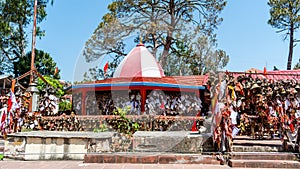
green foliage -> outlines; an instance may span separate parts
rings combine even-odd
[[[42,79],[38,78],[38,83],[37,87],[40,92],[42,92],[42,90],[46,88],[48,84],[49,85],[52,86],[55,91],[55,95],[59,98],[64,95],[63,85],[60,82],[60,81],[49,76],[44,76],[44,78],[47,82],[46,84]]]
[[[0,55],[1,65],[4,61],[8,64],[12,62],[17,60],[17,59],[25,56],[25,50],[28,45],[28,40],[32,32],[28,27],[30,26],[33,20],[34,0],[7,0],[5,1],[0,1]],[[49,0],[38,0],[37,13],[37,23],[42,22],[45,18],[47,14],[45,10]],[[36,36],[40,37],[44,35],[44,31],[39,27],[37,25],[37,31]]]
[[[224,68],[227,64],[229,60],[229,57],[224,50],[216,49],[216,45],[214,45],[206,36],[202,36],[198,37],[196,42],[191,42],[187,40],[178,40],[180,39],[175,40],[176,43],[171,47],[176,48],[176,52],[171,53],[168,58],[169,65],[165,65],[164,69],[167,75],[171,76],[178,75],[202,75],[210,71],[215,71]]]
[[[112,126],[112,128],[116,130],[117,132],[126,134],[131,135],[133,134],[141,128],[141,124],[140,124],[137,122],[135,122],[127,118],[126,115],[130,110],[130,109],[129,105],[128,107],[122,109],[118,107],[116,111],[114,111],[114,115],[118,116],[117,117],[112,119],[107,119],[107,123]]]
[[[300,4],[300,0],[269,0],[268,4],[270,7],[270,18],[268,21],[269,24],[274,27],[278,29],[279,29],[280,33],[282,31],[289,31],[289,29],[291,25],[291,23],[294,23],[295,28],[299,28],[299,23],[300,19],[299,16]]]
[[[54,79],[60,79],[59,71],[58,73],[54,75],[55,70],[56,68],[56,64],[51,56],[47,53],[41,50],[37,50],[36,48],[35,53],[35,66],[37,70],[41,75],[50,77]],[[18,77],[22,75],[30,70],[31,62],[31,52],[27,52],[26,56],[19,58],[13,63],[14,67],[14,71],[15,77]],[[25,83],[29,81],[29,77],[25,78],[19,83],[21,83],[26,86],[26,84]]]
[[[177,41],[191,41],[200,35],[204,34],[213,41],[215,41],[215,35],[214,31],[223,20],[219,15],[226,5],[226,0],[204,0],[200,2],[197,0],[182,1],[184,0],[174,0],[170,1],[162,0],[115,0],[108,7],[109,12],[103,16],[102,21],[94,32],[91,38],[86,42],[84,52],[85,59],[89,62],[109,54],[113,56],[125,56],[124,49],[124,40],[133,37],[138,31],[143,37],[143,42],[156,58],[158,58],[162,67],[166,67],[169,58],[172,58],[174,53],[183,54],[189,54],[190,50],[194,51],[198,49],[192,48],[185,52],[185,51],[179,48],[175,47]],[[181,58],[183,62],[185,58]],[[136,43],[138,38],[135,38]]]
[[[59,111],[69,111],[67,110],[71,111],[72,109],[72,103],[71,105],[70,101],[66,100],[61,100],[63,101],[59,102]]]
[[[34,130],[30,128],[29,128],[22,127],[21,130],[21,132],[30,132]]]
[[[299,29],[300,23],[300,16],[299,18],[300,12],[300,0],[269,0],[268,4],[270,7],[270,19],[268,20],[268,24],[269,24],[273,27],[278,29],[277,33],[279,33],[284,32],[285,34],[284,40],[285,39],[289,38],[290,42],[289,43],[289,52],[288,56],[287,69],[291,70],[292,59],[293,55],[293,49],[297,41],[294,36],[294,32],[298,29]]]
[[[95,128],[94,128],[93,132],[97,133],[101,132],[105,132],[109,130],[108,129],[106,125],[105,124],[101,124],[99,127],[99,129]]]
[[[5,74],[10,74],[13,70],[13,65],[6,57],[2,57],[4,58],[1,58],[0,65],[0,75]]]

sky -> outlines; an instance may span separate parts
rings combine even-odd
[[[268,70],[273,70],[273,65],[282,70],[286,69],[288,50],[288,40],[283,41],[283,35],[276,33],[277,29],[267,24],[269,17],[269,8],[267,4],[268,0],[228,0],[227,5],[220,15],[224,20],[216,31],[218,42],[218,48],[226,51],[230,58],[228,65],[223,69],[230,71],[245,71],[251,68],[263,69],[265,65]],[[46,20],[39,25],[46,31],[46,36],[40,39],[37,39],[36,48],[47,52],[51,55],[61,71],[61,78],[71,82],[80,80],[83,74],[89,67],[93,67],[97,65],[101,67],[105,61],[100,59],[92,64],[85,63],[81,53],[85,43],[91,36],[93,32],[101,21],[102,16],[107,12],[107,6],[112,0],[55,0],[53,6],[49,5],[46,10],[48,14]],[[294,51],[292,67],[298,62],[300,55],[298,46],[295,46]],[[135,46],[129,45],[129,49]]]

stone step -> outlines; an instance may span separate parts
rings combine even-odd
[[[296,161],[284,160],[238,160],[231,159],[228,163],[229,166],[234,168],[238,167],[243,168],[300,168],[300,162]]]
[[[287,153],[269,152],[256,152],[252,153],[244,152],[234,152],[231,157],[231,159],[238,160],[273,160],[295,160],[299,159],[294,155],[296,154],[291,153]]]
[[[236,138],[235,138],[233,142],[233,151],[236,152],[280,152],[284,151],[284,149],[282,141],[278,139],[271,139],[273,140],[267,139],[252,139],[246,136],[240,136]]]
[[[157,164],[220,164],[220,161],[219,161],[214,157],[210,155],[188,154],[166,154],[144,153],[134,153],[130,152],[128,153],[122,153],[100,154],[86,154],[84,158],[84,163],[136,163]]]
[[[284,150],[282,146],[254,146],[256,145],[252,146],[246,146],[240,145],[238,146],[234,145],[233,148],[233,152],[283,152]]]

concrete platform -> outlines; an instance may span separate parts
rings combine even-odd
[[[227,169],[231,168],[227,166],[200,164],[132,164],[124,163],[120,164],[94,163],[84,163],[81,161],[16,161],[6,160],[0,162],[0,168],[7,169],[32,169],[36,168],[47,169],[54,169],[52,168],[59,169],[96,169],[94,168],[101,169]]]
[[[162,153],[114,153],[110,154],[86,154],[84,158],[84,163],[120,163],[149,164],[213,164],[217,165],[220,164],[220,160],[219,162],[215,157],[211,155],[189,154],[182,154]]]
[[[126,152],[159,152],[182,153],[201,153],[212,149],[212,139],[210,134],[191,134],[190,132],[180,131],[156,132],[136,132],[133,137],[121,133],[113,132],[72,132],[50,131],[34,131],[30,132],[25,132],[9,134],[6,141],[5,151],[5,155],[10,158],[26,160],[83,160],[85,154],[96,154]]]
[[[212,135],[210,134],[192,134],[188,131],[167,131],[163,132],[155,131],[150,132],[146,131],[137,131],[133,136],[133,152],[162,152],[185,153],[194,153],[211,152],[213,149],[213,143],[211,139]]]
[[[6,141],[5,152],[5,157],[14,159],[29,160],[83,160],[84,156],[89,150],[91,148],[90,145],[92,142],[96,142],[102,145],[102,150],[106,151],[110,150],[109,144],[114,134],[113,132],[94,133],[92,132],[68,132],[46,131],[34,131],[30,132],[24,132],[9,134]]]

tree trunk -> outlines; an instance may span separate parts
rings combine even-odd
[[[170,0],[169,5],[170,24],[168,29],[166,40],[164,45],[164,49],[162,55],[160,59],[160,64],[163,68],[165,66],[167,61],[167,57],[169,54],[169,53],[171,46],[173,38],[173,32],[175,28],[175,2],[174,0]]]
[[[171,36],[167,36],[165,46],[164,44],[164,49],[160,60],[160,64],[163,68],[165,66],[167,59],[168,54],[169,56],[169,52],[171,45],[172,41],[172,37]]]
[[[291,23],[290,32],[290,39],[289,48],[289,52],[287,66],[287,70],[291,70],[292,59],[293,55],[294,39],[294,25],[295,24]]]

